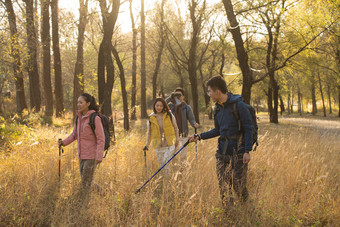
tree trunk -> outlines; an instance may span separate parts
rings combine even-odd
[[[193,56],[189,57],[189,78],[191,85],[192,96],[193,102],[193,110],[195,118],[197,123],[199,123],[199,118],[198,101],[198,97],[197,84],[197,80],[196,63],[195,65],[196,60],[192,53],[191,55]]]
[[[291,112],[291,94],[290,90],[288,91],[287,104],[288,114],[292,113]]]
[[[268,112],[268,113],[270,117],[273,110],[273,103],[272,105],[273,100],[272,93],[273,95],[272,89],[270,83],[268,86],[267,98]]]
[[[28,58],[28,72],[29,76],[30,94],[30,106],[33,111],[39,112],[41,107],[41,96],[40,85],[39,72],[37,60],[37,40],[35,26],[34,10],[33,5],[33,0],[25,0],[26,8],[26,24],[27,36]]]
[[[321,80],[320,74],[321,73],[317,72],[318,77],[319,87],[321,95],[323,105],[323,109],[324,117],[326,117],[326,110],[324,97],[323,92]]]
[[[166,1],[162,0],[161,6],[160,19],[160,23],[159,27],[160,31],[160,38],[159,47],[157,55],[156,63],[155,68],[152,79],[153,95],[153,100],[155,100],[157,92],[157,79],[161,64],[161,60],[163,51],[165,44],[166,38],[164,28],[164,6],[165,2]]]
[[[98,56],[98,89],[100,104],[102,108],[102,112],[109,118],[110,124],[110,131],[115,137],[113,120],[112,115],[111,97],[113,88],[114,80],[114,66],[112,57],[111,53],[112,49],[112,39],[114,27],[118,17],[119,10],[120,4],[120,0],[112,0],[108,6],[106,0],[99,0],[100,7],[102,15],[103,25],[103,29],[104,33],[102,42],[101,42],[99,51]],[[106,78],[105,75],[105,69],[106,71]],[[108,10],[111,9],[111,12]]]
[[[256,113],[259,113],[259,105],[261,100],[258,96],[256,99]]]
[[[124,67],[123,66],[118,53],[116,49],[112,46],[112,52],[114,56],[120,71],[120,75],[121,87],[123,103],[124,121],[124,128],[127,132],[130,128],[129,123],[129,113],[128,106],[127,95],[125,79]]]
[[[165,43],[165,39],[163,35],[162,37],[161,44],[160,44],[158,53],[157,55],[156,64],[152,79],[153,95],[153,101],[156,97],[157,91],[157,79],[160,68],[161,63],[161,59],[163,50]]]
[[[132,6],[132,0],[130,0],[130,15],[132,27],[133,36],[132,43],[132,51],[133,55],[132,64],[132,77],[131,96],[131,120],[136,120],[136,91],[137,83],[136,79],[137,71],[137,30],[135,27],[135,23],[133,15]]]
[[[180,87],[183,88],[185,87],[185,82],[182,70],[182,68],[179,64],[175,64],[177,65],[174,68],[174,69],[176,72],[176,74],[180,81]],[[174,57],[174,61],[178,61],[175,59]]]
[[[279,88],[277,82],[274,77],[274,73],[273,71],[272,76],[270,72],[270,74],[271,86],[272,87],[273,97],[272,95],[274,105],[271,112],[270,113],[270,122],[273,123],[278,123],[278,98],[279,100],[278,94]]]
[[[243,97],[245,102],[249,105],[251,97],[252,77],[252,73],[249,66],[248,59],[248,55],[244,47],[242,36],[240,29],[240,26],[235,15],[233,7],[231,0],[222,0],[223,3],[227,14],[227,17],[231,27],[231,28],[228,29],[231,31],[232,35],[234,41],[237,54],[237,58],[239,63],[239,66],[242,72],[243,77],[242,96]]]
[[[327,91],[329,106],[329,114],[332,114],[332,106],[331,95],[331,91],[330,86],[331,85],[327,84]]]
[[[8,16],[9,26],[10,24],[11,42],[11,55],[14,61],[13,64],[13,71],[15,79],[16,95],[16,104],[17,108],[16,109],[18,114],[21,114],[24,109],[27,109],[27,107],[24,89],[24,81],[20,56],[20,53],[18,37],[16,22],[16,16],[13,7],[12,1],[10,0],[6,0],[5,3],[6,8]]]
[[[192,25],[192,30],[190,47],[189,52],[188,64],[188,68],[189,80],[191,84],[191,88],[193,104],[193,111],[195,118],[196,122],[199,123],[199,117],[198,100],[197,79],[197,59],[196,61],[197,55],[197,48],[199,41],[199,36],[201,28],[202,20],[202,15],[197,16],[196,14],[197,8],[198,3],[193,0],[192,0],[189,8],[190,12],[190,16]]]
[[[304,111],[304,106],[303,99],[303,95],[301,94],[300,93],[301,97],[301,116]]]
[[[268,34],[268,43],[266,57],[266,65],[268,72],[268,73],[270,80],[269,79],[270,86],[273,92],[272,97],[274,103],[273,107],[270,112],[270,122],[273,123],[278,123],[278,98],[279,87],[277,82],[275,78],[276,64],[277,55],[278,47],[278,40],[280,33],[280,14],[275,20],[275,24],[268,20],[265,19],[270,17],[269,16],[265,14],[265,17],[262,16],[262,18],[263,22],[266,27]],[[273,31],[274,28],[274,33]]]
[[[158,95],[159,96],[165,99],[164,88],[163,84],[162,83],[161,88]]]
[[[281,94],[279,97],[280,99],[280,113],[281,117],[284,111],[285,113],[285,108]]]
[[[225,57],[224,52],[221,56],[221,64],[219,72],[220,76],[223,77],[223,71],[225,63]]]
[[[103,109],[103,113],[108,116],[112,119],[111,94],[112,96],[113,85],[115,80],[114,75],[115,77],[115,70],[111,53],[112,46],[111,41],[112,35],[110,39],[109,38],[105,38],[105,34],[104,36],[103,43],[104,54],[104,58],[106,73],[106,81],[104,89],[104,100],[102,104]]]
[[[44,87],[45,105],[46,107],[45,112],[45,116],[50,118],[53,114],[53,96],[51,80],[51,69],[50,40],[50,36],[49,7],[50,5],[49,0],[42,0],[41,5],[42,24],[41,33],[41,39],[43,47],[43,81]]]
[[[88,0],[79,0],[80,7],[79,10],[79,22],[78,27],[77,48],[77,59],[76,61],[74,74],[73,81],[73,115],[75,118],[77,107],[77,102],[78,98],[84,91],[84,58],[83,54],[84,50],[83,51],[84,41],[84,37],[86,26],[88,22],[87,16],[88,12]],[[98,97],[98,98],[100,102],[100,98]],[[103,62],[105,61],[100,61]]]
[[[203,73],[203,69],[202,71],[203,64],[200,64],[199,69],[200,74],[200,78],[202,85],[204,97],[206,110],[208,111],[208,115],[209,119],[212,119],[212,109],[210,105],[210,98],[208,94],[207,93],[207,89],[204,78]],[[216,65],[216,60],[217,56],[215,53],[215,51],[212,51],[212,62],[210,66],[209,64],[208,70],[209,74],[209,78],[211,78],[213,77],[213,73]],[[221,66],[220,69],[220,74],[223,78],[223,66]],[[224,54],[222,54],[222,65],[224,65]]]
[[[311,83],[311,87],[312,103],[312,115],[314,115],[318,112],[317,111],[316,96],[315,91],[316,93],[315,89],[316,91],[315,84],[315,80],[313,72],[312,73]]]
[[[111,40],[105,39],[104,44],[104,59],[106,71],[106,81],[104,91],[104,100],[102,104],[103,112],[105,115],[109,117],[109,119],[112,119],[112,104],[111,99],[113,87],[115,79],[115,70],[111,53],[111,46],[112,48]],[[113,120],[112,123],[111,128],[113,125]]]
[[[301,117],[302,113],[302,110],[301,105],[302,107],[301,98],[302,98],[301,95],[300,86],[298,86],[298,112],[300,115]]]
[[[338,85],[337,89],[338,87],[338,108],[339,106],[338,110],[339,108],[338,113],[338,117],[340,117],[340,85]]]
[[[336,53],[336,57],[335,57],[338,70],[338,74],[340,71],[340,49],[338,46]],[[337,83],[338,95],[338,117],[340,117],[340,82],[338,79]],[[340,43],[340,38],[338,35],[338,43]]]
[[[109,42],[109,47],[103,43],[105,38],[103,38],[103,40],[101,44],[100,45],[98,56],[98,91],[99,103],[101,107],[101,112],[108,117],[109,121],[110,132],[113,136],[115,139],[115,133],[111,104],[111,97],[114,81],[114,66],[112,60],[111,53],[109,57],[110,59],[111,57],[111,62],[109,65],[107,58],[107,54],[105,54],[105,48],[107,51],[107,48],[111,48],[111,42]],[[107,69],[107,81],[105,81],[105,69]]]
[[[97,64],[98,70],[97,70],[98,72],[97,74],[98,78],[98,94],[99,104],[101,104],[104,102],[104,98],[105,80],[105,62],[104,51],[104,47],[103,40],[101,44],[100,44],[98,56],[98,66]]]
[[[207,93],[207,88],[204,81],[203,75],[202,68],[200,68],[200,78],[201,82],[204,95],[205,105],[207,111],[208,109],[208,113],[209,119],[212,119],[212,112],[210,106],[210,98],[208,94]]]
[[[36,26],[35,27],[36,42],[37,58],[37,64],[38,69],[40,89],[40,103],[41,109],[44,105],[44,99],[43,80],[42,63],[43,59],[42,56],[42,52],[41,48],[42,48],[41,40],[40,40],[39,39],[39,34],[41,39],[41,35],[42,34],[38,32],[41,30],[41,18],[39,12],[38,13],[39,7],[39,3],[41,3],[41,0],[34,0],[34,21]]]
[[[292,90],[291,101],[291,113],[294,113],[294,108],[293,110],[294,104],[294,90]]]
[[[55,82],[55,91],[56,113],[56,117],[61,117],[64,112],[63,92],[62,77],[61,59],[60,55],[59,38],[59,24],[58,13],[59,9],[58,4],[58,0],[52,0],[51,2],[52,24],[52,40],[53,46],[54,60]]]
[[[3,97],[4,97],[3,93],[4,83],[5,79],[0,78],[0,114],[3,114],[4,112],[5,107],[4,109],[4,104]]]
[[[268,99],[270,102],[268,101],[269,106],[270,122],[273,123],[278,123],[278,88],[277,83],[275,79],[275,62],[276,56],[275,43],[276,39],[274,39],[272,31],[270,26],[266,25],[268,33],[268,44],[266,56],[266,66],[268,70],[269,78],[269,82]]]
[[[146,52],[145,48],[145,19],[144,4],[144,0],[141,0],[141,118],[144,119],[148,117],[147,115],[146,92],[146,67],[145,56]]]

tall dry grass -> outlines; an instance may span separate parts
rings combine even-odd
[[[163,180],[162,175],[156,176],[139,194],[134,193],[159,167],[153,150],[147,152],[147,176],[145,176],[144,157],[141,149],[145,142],[145,127],[137,126],[129,133],[120,133],[116,144],[112,146],[109,154],[96,171],[95,181],[105,189],[105,196],[94,192],[86,209],[79,204],[80,177],[75,143],[64,148],[65,153],[62,157],[61,178],[58,177],[58,149],[55,143],[59,137],[63,138],[72,130],[66,127],[38,126],[34,129],[21,126],[18,140],[13,145],[12,153],[2,151],[0,161],[0,225],[5,226],[174,226],[299,226],[307,225],[325,226],[339,226],[340,202],[339,196],[340,168],[340,157],[338,153],[340,149],[339,131],[320,130],[289,123],[274,125],[262,120],[260,124],[260,145],[257,151],[253,153],[249,167],[248,184],[251,200],[245,204],[236,203],[227,213],[223,211],[219,195],[218,184],[215,169],[215,159],[216,139],[198,142],[198,157],[196,161],[194,144],[189,144],[188,157],[189,165],[183,172],[179,172],[179,157],[171,162],[169,178]]]

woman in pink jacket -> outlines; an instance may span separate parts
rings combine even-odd
[[[65,140],[59,142],[59,144],[66,146],[73,142],[76,139],[78,143],[78,154],[80,171],[82,186],[86,191],[90,189],[96,165],[102,161],[105,141],[105,137],[101,120],[99,116],[96,116],[94,120],[95,128],[95,135],[90,126],[89,122],[91,114],[96,113],[100,115],[99,111],[99,107],[96,102],[94,97],[86,93],[84,93],[78,97],[77,106],[78,110],[77,113],[77,123],[74,124],[74,128],[72,134],[68,136]]]

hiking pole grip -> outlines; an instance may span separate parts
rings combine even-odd
[[[168,164],[180,151],[189,144],[189,139],[173,156],[161,167],[145,182],[135,193],[136,195],[150,180]]]

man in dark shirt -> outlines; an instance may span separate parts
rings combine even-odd
[[[248,197],[248,191],[246,185],[248,164],[251,158],[249,153],[252,149],[253,142],[252,133],[252,124],[251,115],[246,105],[242,100],[241,95],[234,95],[227,91],[226,82],[221,76],[216,76],[207,81],[208,94],[215,103],[214,115],[215,117],[214,122],[215,128],[197,135],[193,135],[189,137],[189,141],[192,142],[203,139],[204,140],[219,136],[218,143],[218,148],[216,154],[216,167],[223,207],[227,208],[230,205],[234,205],[234,200],[232,194],[232,187],[237,194],[244,202]],[[238,121],[233,113],[233,106],[236,103],[240,121],[242,126],[240,130]]]

